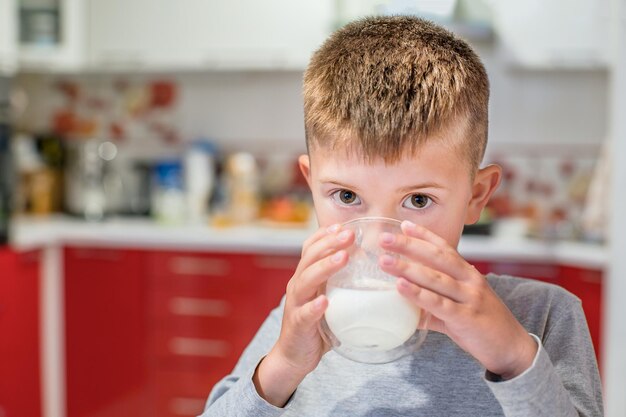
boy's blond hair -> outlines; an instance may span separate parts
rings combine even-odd
[[[405,16],[367,18],[350,23],[333,34],[314,54],[304,76],[304,99],[305,129],[308,150],[315,146],[356,150],[369,161],[381,157],[387,162],[396,161],[408,151],[416,152],[423,141],[440,135],[459,139],[452,144],[466,152],[472,168],[477,168],[482,160],[487,140],[489,85],[486,72],[480,60],[467,43],[441,27],[420,18]]]

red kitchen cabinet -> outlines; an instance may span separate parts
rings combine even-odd
[[[259,306],[258,311],[264,318],[273,308],[277,307],[282,297],[285,293],[287,284],[293,275],[301,257],[294,255],[256,255],[253,259],[253,264],[256,271],[263,280],[263,288],[265,304]]]
[[[601,363],[600,358],[601,351],[600,344],[602,333],[602,271],[565,265],[562,268],[562,286],[581,299],[583,309],[585,313],[596,355],[599,364]]]
[[[215,383],[231,371],[241,353],[250,341],[272,308],[277,305],[297,264],[298,257],[273,255],[159,251],[148,254],[146,266],[149,284],[149,307],[152,354],[154,359],[153,380],[157,410],[154,415],[165,417],[195,416],[201,413],[208,394]]]
[[[272,308],[277,306],[299,259],[295,256],[177,251],[138,251],[71,247],[64,250],[65,274],[67,393],[68,417],[105,416],[123,417],[127,416],[174,417],[195,416],[201,413],[208,395],[214,384],[231,371],[240,355]]]
[[[152,416],[150,399],[147,324],[147,308],[141,252],[131,250],[101,249],[71,247],[64,249],[65,281],[65,320],[67,417],[125,417]]]
[[[561,270],[559,265],[550,263],[515,261],[470,261],[482,274],[491,273],[502,275],[509,275],[519,277],[529,278],[558,285],[561,285]]]
[[[0,249],[0,417],[41,417],[40,361],[39,356],[39,279],[40,251],[21,253],[14,252],[9,249]]]

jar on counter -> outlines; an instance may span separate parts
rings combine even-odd
[[[256,220],[258,216],[260,203],[259,198],[259,176],[257,164],[253,154],[241,152],[230,155],[227,159],[225,164],[226,198],[226,203],[227,217],[234,223],[247,223]]]
[[[209,204],[215,183],[215,155],[217,151],[215,145],[209,141],[196,141],[187,149],[184,159],[185,185],[187,201],[188,218],[191,223],[201,224],[206,222],[209,211]]]
[[[187,211],[186,197],[183,185],[183,165],[181,161],[177,160],[164,160],[157,163],[154,168],[153,197],[152,211],[156,220],[162,223],[171,224],[179,224],[184,222],[186,217]]]

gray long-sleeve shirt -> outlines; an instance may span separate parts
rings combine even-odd
[[[252,375],[259,361],[271,348],[278,338],[282,316],[282,304],[271,313],[241,357],[233,372],[215,386],[208,398],[207,407],[201,417],[295,417],[356,416],[360,417],[423,416],[516,416],[549,417],[572,416],[602,416],[602,394],[596,361],[580,300],[559,287],[534,281],[504,276],[488,275],[488,282],[530,334],[536,335],[539,349],[532,366],[522,374],[511,380],[498,382],[490,381],[481,365],[442,333],[430,332],[420,350],[395,362],[381,365],[371,365],[352,362],[331,351],[324,356],[316,369],[305,378],[284,408],[278,408],[269,404],[258,395],[252,382]]]

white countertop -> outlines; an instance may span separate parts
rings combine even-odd
[[[85,245],[89,246],[181,250],[299,254],[302,243],[314,230],[310,228],[283,228],[256,226],[246,226],[219,228],[197,225],[166,226],[158,224],[148,219],[117,218],[98,223],[90,223],[63,215],[44,218],[25,217],[16,219],[12,222],[11,235],[11,245],[18,250],[25,250],[52,245]],[[561,241],[557,242],[546,242],[533,239],[510,239],[481,236],[463,236],[458,249],[464,257],[474,260],[497,261],[553,262],[591,268],[604,268],[608,262],[608,251],[605,246],[589,243]]]

